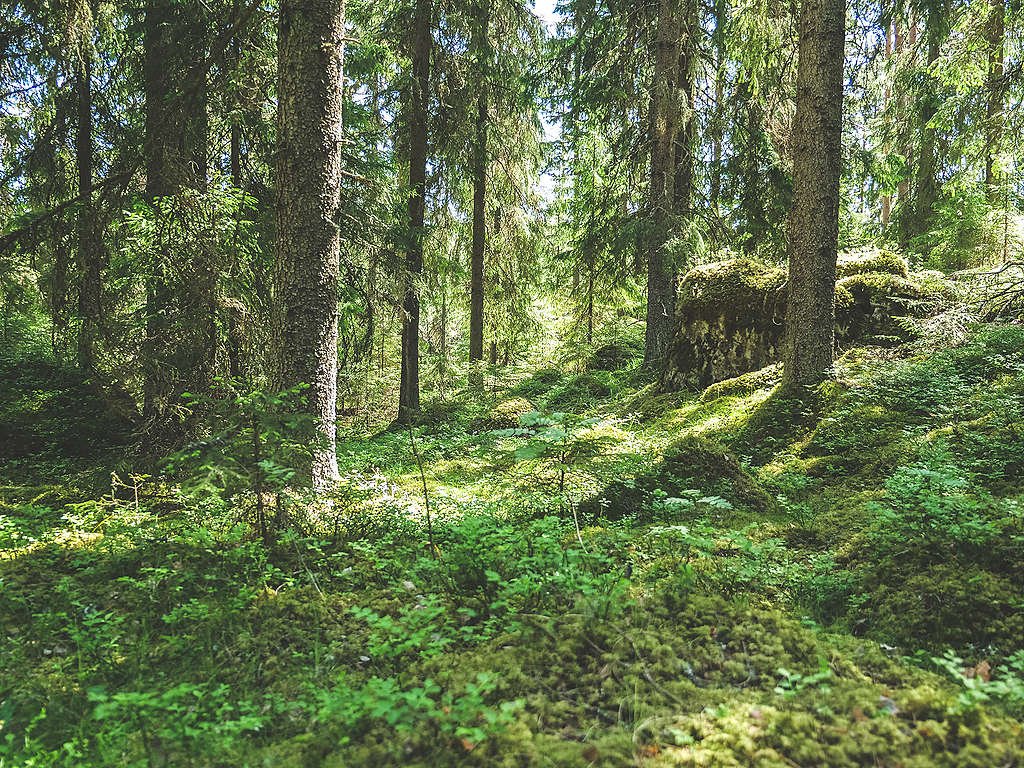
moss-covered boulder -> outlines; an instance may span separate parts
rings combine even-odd
[[[581,503],[579,510],[587,518],[605,517],[615,519],[632,516],[642,520],[652,518],[652,504],[657,490],[670,496],[677,496],[689,490],[698,490],[702,493],[719,496],[728,500],[736,507],[761,514],[774,513],[777,509],[777,502],[743,466],[735,455],[718,442],[688,435],[667,448],[662,460],[650,471],[637,477],[612,482],[599,494]]]
[[[906,334],[905,328],[900,324],[900,318],[926,316],[933,311],[942,295],[942,290],[931,281],[914,279],[903,275],[886,272],[862,272],[843,277],[837,283],[837,338],[841,341],[861,339],[869,336],[903,338]]]
[[[909,267],[906,259],[892,251],[884,249],[870,249],[840,253],[837,262],[837,277],[841,279],[849,276],[870,273],[890,274],[906,278],[909,274]]]
[[[662,385],[669,390],[700,387],[764,367],[779,358],[786,295],[785,290],[786,273],[783,269],[770,267],[752,260],[740,259],[703,265],[691,270],[680,283],[677,310],[678,330],[670,350]]]
[[[747,259],[737,259],[699,266],[685,275],[680,284],[677,312],[678,330],[670,348],[662,380],[663,389],[671,390],[700,388],[768,366],[781,358],[786,302],[786,271]],[[899,318],[928,316],[939,306],[944,290],[941,280],[909,274],[906,261],[889,251],[877,251],[855,256],[847,255],[840,262],[836,292],[836,335],[840,344],[871,338],[878,340],[906,337],[907,333]]]

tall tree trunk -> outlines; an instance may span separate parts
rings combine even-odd
[[[241,118],[242,106],[237,87],[232,88],[229,142],[229,167],[232,186],[237,190],[243,190],[242,161],[242,125]],[[228,372],[231,379],[239,379],[242,374],[242,353],[244,338],[244,312],[239,308],[228,308],[226,319],[227,328],[225,341],[228,360]],[[233,34],[230,47],[230,64],[236,78],[241,76],[243,37],[247,34],[245,26],[239,26]],[[239,0],[233,0],[231,19],[237,25],[241,8]],[[232,257],[235,262],[231,266],[231,275],[237,274],[237,254],[232,253]]]
[[[886,64],[891,66],[894,51],[895,41],[897,35],[896,28],[897,22],[895,18],[887,24],[885,30],[885,50]],[[884,192],[881,197],[880,206],[880,227],[883,234],[888,227],[891,215],[892,197],[888,192]],[[891,99],[890,79],[886,77],[883,98],[883,104],[888,106]]]
[[[800,9],[796,110],[793,127],[793,201],[789,219],[789,287],[784,354],[784,376],[789,385],[814,385],[826,376],[833,362],[834,348],[834,300],[838,237],[839,186],[841,167],[842,107],[845,28],[845,9],[843,0],[803,0]]]
[[[282,0],[279,12],[278,39],[278,86],[276,184],[276,239],[274,279],[274,384],[281,389],[307,384],[302,405],[314,421],[318,439],[313,448],[310,472],[314,489],[324,491],[338,479],[336,452],[336,417],[338,354],[338,299],[340,248],[337,218],[340,208],[344,31],[344,0]]]
[[[989,14],[986,26],[986,41],[988,49],[988,65],[987,86],[985,180],[987,194],[990,202],[995,202],[998,198],[998,179],[996,160],[1002,141],[1004,126],[1004,94],[1005,16],[1006,12],[1005,0],[989,0]]]
[[[206,25],[198,1],[183,6],[172,0],[146,0],[144,30],[145,159],[147,196],[151,201],[177,194],[182,188],[205,189],[207,173],[208,135],[206,69]],[[212,305],[216,267],[208,262],[206,249],[197,247],[189,256],[191,262],[168,269],[167,259],[175,254],[156,253],[147,287],[146,312],[146,337],[143,342],[144,394],[143,415],[160,431],[174,431],[167,421],[167,410],[186,390],[201,391],[210,380],[210,347],[214,336],[215,320]],[[176,242],[179,259],[193,243]]]
[[[936,115],[939,96],[936,91],[937,81],[930,73],[939,57],[944,25],[944,9],[932,7],[926,19],[927,65],[929,71],[927,91],[921,100],[920,119],[922,130],[916,189],[916,207],[913,234],[920,234],[925,232],[934,211],[934,207],[938,194],[937,159],[937,135],[935,127],[930,124]]]
[[[484,290],[484,262],[486,246],[486,194],[488,151],[487,147],[488,127],[488,82],[487,63],[489,56],[489,0],[482,0],[477,7],[477,17],[473,37],[473,45],[477,61],[477,109],[473,153],[473,205],[471,271],[471,304],[469,338],[469,357],[471,365],[471,384],[478,387],[483,383],[478,368],[483,356]]]
[[[678,46],[679,34],[677,0],[659,0],[654,56],[654,69],[649,108],[650,182],[649,198],[650,218],[647,240],[647,300],[644,363],[649,366],[659,365],[664,358],[673,328],[675,293],[675,275],[666,250],[673,206],[674,154],[675,128],[678,117],[673,105],[679,61]]]
[[[727,6],[724,0],[715,0],[714,8],[715,18],[714,44],[716,52],[714,82],[714,108],[711,135],[711,162],[709,188],[709,201],[712,212],[717,214],[720,204],[723,169],[722,162],[725,124],[724,99],[726,72],[725,29]]]
[[[79,285],[78,308],[81,323],[77,344],[77,361],[80,369],[92,373],[95,369],[95,346],[98,339],[101,316],[101,294],[102,248],[98,240],[98,225],[92,199],[93,187],[92,88],[92,56],[90,50],[84,50],[77,72],[76,83],[78,101],[76,147],[76,161],[79,194],[82,200],[82,206],[77,222]]]
[[[169,65],[172,43],[170,36],[173,19],[169,0],[146,0],[144,26],[144,57],[143,66],[145,109],[145,131],[144,150],[146,179],[145,193],[150,202],[173,193],[168,155],[174,142],[171,117],[172,75]],[[165,265],[159,255],[151,266],[152,273],[147,282],[146,311],[146,334],[143,344],[144,381],[143,386],[143,418],[153,420],[161,408],[160,397],[164,387],[161,365],[166,335],[166,311],[169,294]]]
[[[678,118],[674,143],[673,211],[680,222],[688,225],[692,210],[693,186],[696,143],[695,80],[695,62],[697,58],[697,34],[699,27],[698,10],[695,0],[683,0],[683,6],[681,47],[678,62],[678,91],[683,101],[682,112]]]
[[[760,166],[762,148],[762,115],[757,103],[751,84],[748,80],[742,80],[737,89],[737,96],[742,106],[746,134],[742,143],[740,162],[741,198],[739,202],[744,220],[744,237],[742,245],[744,253],[751,255],[755,252],[762,236],[767,228],[766,214],[761,192],[763,181]]]
[[[423,252],[426,194],[426,172],[428,149],[428,117],[432,39],[432,0],[417,0],[413,22],[412,39],[412,80],[407,101],[407,117],[410,195],[408,203],[409,237],[406,254],[406,285],[403,299],[402,336],[402,360],[398,420],[402,423],[408,423],[414,419],[420,408],[419,373],[419,332],[420,310],[419,283],[423,265]]]

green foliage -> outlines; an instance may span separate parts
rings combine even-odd
[[[239,389],[237,383],[220,382],[221,390],[212,396],[183,395],[183,399],[195,413],[202,414],[216,428],[209,436],[189,444],[170,456],[165,463],[168,473],[177,481],[184,492],[196,498],[218,496],[225,502],[231,499],[254,505],[256,525],[265,536],[270,529],[269,515],[264,508],[264,494],[274,494],[279,513],[286,494],[309,484],[303,467],[308,465],[311,446],[316,439],[311,417],[299,407],[304,397],[305,384],[273,395],[260,390]]]
[[[557,411],[546,413],[538,411],[532,411],[519,416],[520,427],[493,431],[494,436],[505,438],[517,438],[523,442],[512,451],[512,459],[532,466],[544,482],[552,483],[558,495],[569,500],[569,486],[573,478],[573,473],[600,455],[603,449],[609,445],[611,438],[592,429],[602,421],[599,417],[584,417]]]
[[[999,664],[994,675],[988,662],[984,661],[974,666],[966,665],[963,659],[951,649],[941,656],[931,656],[930,661],[962,687],[953,706],[954,713],[975,710],[984,704],[998,702],[1017,714],[1024,713],[1024,651],[1018,651]]]

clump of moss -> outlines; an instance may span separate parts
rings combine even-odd
[[[554,388],[565,378],[565,374],[562,370],[554,368],[541,368],[511,389],[510,394],[532,399],[542,396]]]
[[[694,312],[719,314],[724,308],[731,312],[763,313],[765,302],[777,295],[781,296],[786,277],[785,269],[772,267],[750,259],[735,259],[702,265],[690,270],[684,277],[679,286],[679,302]]]
[[[713,384],[704,390],[700,398],[702,402],[707,402],[724,397],[738,397],[747,395],[759,390],[775,386],[781,378],[781,364],[775,363],[761,369]]]
[[[906,259],[890,250],[883,249],[840,254],[837,264],[837,277],[842,278],[865,273],[881,273],[894,275],[906,278],[910,274]]]
[[[839,280],[838,285],[850,292],[856,302],[875,300],[884,298],[889,299],[897,298],[911,300],[918,300],[926,298],[927,294],[919,284],[905,276],[890,273],[878,272],[859,272]]]
[[[587,364],[587,369],[593,371],[615,371],[627,367],[638,360],[643,352],[634,347],[623,343],[612,342],[601,346],[594,350]]]
[[[534,407],[530,401],[521,397],[512,397],[496,403],[485,415],[473,420],[470,428],[476,431],[482,431],[513,428],[520,424],[520,415],[533,411]]]
[[[1007,652],[1013,651],[1024,637],[1024,608],[1022,604],[1020,579],[1015,580],[987,569],[980,564],[957,559],[953,562],[928,565],[909,555],[897,562],[883,563],[863,584],[867,599],[851,612],[851,623],[869,630],[871,635],[908,649],[924,647],[937,651],[945,647],[976,649],[983,653],[992,648]]]
[[[603,516],[613,519],[633,517],[643,520],[651,518],[651,504],[654,492],[659,490],[673,497],[692,489],[723,497],[742,509],[770,515],[777,511],[777,502],[743,466],[735,455],[720,443],[700,437],[686,436],[667,449],[662,459],[652,471],[635,478],[614,481],[598,495],[581,503],[580,513],[594,517]]]
[[[545,402],[545,406],[548,410],[578,412],[585,410],[596,402],[606,398],[613,394],[614,388],[613,377],[606,371],[591,371],[574,376],[564,382],[552,392]]]

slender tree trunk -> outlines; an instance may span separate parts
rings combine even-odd
[[[207,113],[206,57],[206,24],[198,0],[182,6],[173,0],[146,0],[144,38],[145,141],[146,195],[151,201],[172,196],[185,187],[201,191],[206,187],[209,132]],[[175,251],[155,254],[147,287],[147,323],[143,349],[144,383],[144,416],[160,432],[176,430],[167,420],[167,410],[186,390],[201,391],[209,384],[216,323],[214,306],[216,266],[209,261],[207,250],[188,241],[172,243]],[[158,231],[173,230],[169,222],[158,222]],[[177,259],[178,263],[168,270],[168,259]]]
[[[886,63],[891,65],[894,51],[894,39],[896,35],[896,21],[892,20],[885,28],[885,51]],[[883,234],[887,228],[891,216],[892,200],[891,195],[886,192],[881,196],[880,207],[880,227]],[[883,95],[883,103],[887,106],[891,99],[890,81],[887,77]]]
[[[845,9],[843,0],[803,0],[800,8],[796,114],[793,127],[794,189],[789,221],[789,288],[784,355],[785,380],[792,386],[813,385],[827,376],[834,356],[834,299],[838,236],[839,187],[841,167],[842,108],[845,29]]]
[[[169,64],[172,45],[170,34],[173,20],[169,0],[146,0],[144,27],[144,56],[143,67],[145,106],[145,132],[144,149],[146,178],[145,193],[150,202],[173,193],[174,188],[171,182],[168,157],[173,141],[171,99],[172,95],[171,74]],[[147,283],[146,312],[146,334],[142,349],[144,370],[143,397],[143,417],[148,420],[155,419],[161,407],[160,397],[163,390],[165,375],[160,365],[166,337],[166,315],[169,293],[164,262],[158,255],[151,267],[151,274]]]
[[[83,200],[82,208],[77,220],[78,250],[78,265],[80,277],[78,308],[81,322],[77,346],[77,363],[82,370],[92,373],[95,369],[95,346],[98,339],[101,316],[101,294],[102,248],[98,240],[98,225],[92,198],[93,185],[92,92],[91,86],[92,72],[91,50],[82,51],[82,58],[77,74],[78,109],[77,114],[76,159],[79,193]]]
[[[486,246],[486,195],[488,152],[487,146],[488,130],[488,96],[487,63],[489,52],[488,28],[489,24],[489,0],[482,0],[477,9],[477,16],[473,44],[476,53],[478,74],[477,93],[477,109],[473,153],[473,211],[471,265],[471,304],[469,338],[469,357],[471,365],[471,385],[478,387],[483,383],[478,370],[479,363],[483,357],[484,291],[484,262]]]
[[[592,346],[594,342],[595,298],[594,294],[595,290],[595,277],[596,267],[594,258],[593,249],[588,247],[587,254],[587,282],[586,305],[586,336],[585,340],[588,347]]]
[[[1004,88],[1005,16],[1006,12],[1005,0],[989,0],[989,15],[986,27],[986,40],[988,48],[988,62],[986,128],[985,183],[989,201],[995,203],[998,199],[999,187],[996,161],[1002,141],[1004,126]]]
[[[236,87],[231,92],[231,108],[229,142],[229,167],[232,186],[237,190],[243,190],[242,161],[242,129],[241,116],[242,104]],[[226,349],[228,357],[228,372],[231,379],[239,379],[242,374],[242,353],[244,337],[244,313],[235,309],[228,309],[226,320]],[[234,32],[230,48],[231,66],[237,78],[241,75],[243,37],[246,33],[242,27]],[[232,20],[238,20],[240,13],[240,0],[232,0]],[[236,275],[237,254],[231,254],[236,262],[232,264],[231,273]]]
[[[650,173],[650,188],[649,193],[650,219],[647,240],[647,302],[644,361],[647,366],[658,366],[664,358],[673,328],[675,293],[675,275],[666,250],[673,204],[674,145],[677,116],[673,107],[679,59],[678,46],[679,32],[676,0],[659,0],[654,57],[654,69],[649,111]]]
[[[419,332],[420,310],[419,282],[422,271],[426,197],[426,172],[428,149],[428,117],[432,39],[432,0],[417,0],[413,22],[412,39],[412,81],[409,88],[407,125],[409,146],[409,179],[411,191],[408,203],[409,237],[406,255],[406,286],[403,301],[402,334],[402,361],[398,419],[402,423],[408,423],[414,419],[420,408],[419,375]]]
[[[920,234],[925,231],[932,216],[938,193],[937,164],[937,135],[935,127],[930,124],[937,113],[938,97],[935,78],[929,75],[927,91],[921,100],[920,115],[922,130],[916,189],[916,208],[913,234]],[[931,9],[926,20],[927,66],[930,72],[939,58],[944,22],[944,11],[937,7]]]
[[[336,417],[338,353],[338,295],[340,248],[337,221],[340,204],[344,30],[344,0],[282,0],[279,11],[278,64],[276,241],[274,280],[275,386],[283,389],[305,384],[304,408],[314,421],[318,439],[313,448],[310,471],[314,489],[326,490],[339,478],[336,456]]]
[[[724,0],[715,0],[715,23],[714,42],[716,54],[713,124],[711,132],[711,164],[709,186],[709,200],[712,211],[717,214],[720,204],[722,176],[723,137],[725,124],[724,113],[724,93],[726,73],[725,31],[727,6]]]
[[[678,62],[678,91],[682,99],[682,113],[678,118],[674,147],[673,210],[679,221],[688,224],[692,211],[693,185],[696,144],[695,79],[695,63],[697,56],[697,31],[699,27],[698,11],[695,0],[683,0],[682,41]]]
[[[745,223],[743,246],[744,252],[749,255],[754,253],[767,226],[764,205],[762,201],[761,186],[764,181],[761,177],[760,169],[762,117],[749,81],[743,80],[737,90],[741,102],[746,125],[746,135],[742,144],[740,160],[741,196],[740,205]]]

